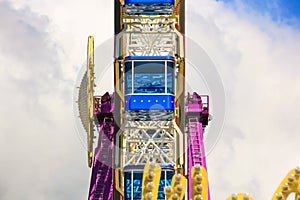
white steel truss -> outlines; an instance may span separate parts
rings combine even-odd
[[[122,32],[116,36],[116,44],[120,52],[116,52],[116,57],[123,56],[168,56],[183,55],[183,51],[182,42],[183,38],[181,34],[179,33],[175,27],[176,21],[174,18],[128,18],[124,20],[124,28]]]
[[[165,164],[176,165],[176,152],[175,148],[177,141],[177,137],[178,133],[174,126],[175,121],[127,121],[122,131],[124,141],[122,150],[123,158],[122,166],[135,165],[144,165],[150,162],[154,162],[158,164]]]

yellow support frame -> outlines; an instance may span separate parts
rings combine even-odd
[[[88,166],[90,167],[92,166],[93,158],[93,148],[94,128],[94,123],[93,125],[94,119],[94,87],[95,83],[94,82],[95,78],[94,67],[94,40],[93,36],[89,36],[88,38],[87,57],[87,74],[88,84],[87,91],[88,101],[89,119],[88,123],[89,123],[87,136],[88,154]]]
[[[280,184],[276,190],[273,196],[272,195],[272,200],[286,200],[291,193],[295,193],[295,200],[300,200],[300,168],[298,167],[293,169],[285,176],[285,177]]]
[[[199,165],[197,165],[192,168],[192,178],[193,176],[192,183],[192,200],[197,199],[207,200],[208,198],[208,180],[207,173],[205,168]]]
[[[236,193],[238,194],[233,194],[229,197],[225,200],[255,200],[247,194],[245,193]]]
[[[151,199],[155,200],[157,199],[159,186],[161,175],[161,167],[157,164],[151,163],[153,164],[146,164],[144,168],[143,178],[142,187],[142,200],[146,200]]]
[[[179,173],[176,173],[172,178],[172,185],[165,188],[164,192],[166,196],[167,200],[172,200],[174,199],[179,200],[183,200],[186,192],[187,186],[187,178]]]
[[[174,193],[175,193],[179,196],[179,200],[183,200],[187,186],[187,181],[186,177],[181,175],[182,174],[175,174],[172,178],[172,187],[174,191]],[[182,177],[181,178],[180,181],[176,180],[178,175]],[[179,189],[180,187],[180,191]]]
[[[124,174],[123,173],[120,169],[114,169],[114,174],[115,188],[116,190],[120,195],[121,196],[123,197],[124,195],[124,193],[122,189],[122,183],[121,185],[122,179],[122,175],[120,178],[120,174]]]

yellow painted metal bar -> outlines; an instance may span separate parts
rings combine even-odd
[[[186,177],[181,175],[182,174],[175,174],[172,178],[172,186],[169,186],[164,189],[164,192],[166,196],[167,200],[183,200],[187,187],[187,181]]]
[[[206,200],[208,199],[208,180],[207,173],[205,168],[199,165],[197,165],[192,168],[192,200],[196,199]]]
[[[175,2],[174,11],[177,16],[179,13],[179,8],[178,10],[179,6],[179,5],[181,1],[181,0],[176,0]]]
[[[121,196],[124,196],[124,193],[121,187],[120,182],[122,182],[122,176],[120,179],[120,169],[114,169],[115,176],[114,174],[115,180],[115,189],[119,192]]]
[[[225,200],[255,200],[247,194],[245,193],[236,193],[238,194],[233,194],[229,197]]]
[[[89,117],[89,122],[87,139],[88,151],[88,166],[90,167],[92,166],[93,154],[93,145],[94,131],[94,127],[93,123],[94,119],[94,82],[95,78],[94,73],[94,40],[93,36],[89,36],[88,38],[87,57],[87,71],[88,85],[87,92],[88,100],[87,98],[88,103]]]
[[[143,176],[142,193],[142,200],[155,200],[157,199],[159,186],[161,174],[161,167],[157,164],[151,163],[145,165]]]
[[[294,193],[295,195],[295,200],[300,200],[300,167],[295,167],[297,168],[292,169],[284,178],[281,182],[272,197],[272,200],[287,200],[290,194]],[[227,200],[253,200],[253,198],[247,194],[243,193],[235,193],[237,194],[233,194],[226,199]]]
[[[177,89],[176,94],[175,101],[179,101],[178,100],[181,95],[183,95],[184,91],[185,79],[185,65],[183,59],[184,58],[178,58],[179,60],[179,70],[176,82]]]
[[[272,200],[286,200],[291,193],[295,193],[296,198],[294,199],[298,200],[300,195],[300,168],[298,167],[293,169],[292,169],[285,177],[280,184],[276,190],[272,198]]]
[[[121,99],[122,103],[124,103],[123,87],[122,82],[122,78],[121,78],[122,76],[120,68],[120,62],[118,61],[116,61],[114,65],[115,67],[115,72],[114,70],[115,78],[115,90],[117,94],[118,94]]]
[[[174,189],[174,193],[178,195],[179,199],[180,200],[182,200],[184,197],[187,186],[187,181],[186,177],[185,177],[180,174],[177,174],[172,177],[172,188]]]
[[[183,168],[184,160],[184,148],[182,142],[184,140],[184,136],[182,132],[175,121],[174,119],[173,121],[173,127],[175,128],[176,132],[175,134],[177,134],[176,137],[176,148],[175,153],[177,160],[176,159],[176,164],[175,168],[179,170],[181,170]]]

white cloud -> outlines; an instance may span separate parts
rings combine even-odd
[[[234,10],[221,3],[217,3],[210,1],[189,1],[188,6],[187,30],[188,35],[201,45],[216,63],[223,79],[227,101],[225,126],[222,137],[212,154],[208,158],[209,173],[212,193],[214,199],[222,199],[234,192],[249,192],[257,199],[265,199],[270,198],[281,180],[290,169],[300,163],[297,153],[300,149],[296,141],[299,141],[300,137],[297,133],[299,129],[298,117],[300,93],[299,84],[299,59],[296,52],[300,51],[300,38],[298,29],[286,24],[274,22],[267,16],[262,16],[255,12],[243,12],[244,10]]]
[[[60,58],[61,46],[53,41],[48,31],[50,26],[48,17],[39,15],[33,12],[29,8],[15,9],[8,1],[1,1],[0,6],[0,25],[1,29],[0,40],[0,58],[1,68],[0,79],[1,99],[0,116],[1,132],[0,136],[1,156],[1,188],[0,199],[67,199],[85,198],[87,193],[89,172],[86,168],[85,153],[76,140],[73,126],[72,98],[73,80],[68,79],[63,72]]]
[[[113,35],[113,3],[105,1],[60,1],[59,5],[53,1],[46,2],[13,0],[0,2],[0,64],[1,113],[0,118],[1,129],[0,144],[2,151],[0,191],[0,199],[86,199],[90,172],[86,166],[86,153],[76,140],[73,126],[72,95],[76,74],[86,55],[86,39],[89,34],[95,35],[96,46]],[[212,195],[214,199],[224,199],[233,192],[243,191],[251,193],[257,199],[266,199],[270,197],[282,178],[289,169],[299,164],[299,137],[297,133],[299,129],[298,117],[300,92],[299,87],[299,60],[297,56],[300,46],[299,30],[283,23],[275,23],[267,16],[261,16],[254,12],[244,12],[244,10],[234,10],[221,3],[209,0],[195,1],[187,1],[187,35],[201,45],[215,62],[223,79],[227,100],[227,117],[222,137],[219,143],[208,159],[208,164]]]
[[[114,19],[113,12],[114,8],[113,1],[100,1],[94,0],[86,2],[81,0],[67,1],[62,1],[58,2],[54,1],[46,1],[31,0],[27,1],[17,0],[12,0],[16,8],[28,7],[39,15],[48,16],[48,19],[52,26],[49,31],[53,40],[60,44],[63,50],[63,55],[62,64],[64,67],[60,70],[63,70],[68,78],[73,79],[76,75],[83,62],[86,58],[86,45],[88,36],[92,34],[95,38],[95,46],[97,46],[109,38],[113,37],[114,31],[114,25],[113,23]]]

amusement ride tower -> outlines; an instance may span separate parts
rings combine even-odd
[[[87,133],[88,153],[88,164],[92,169],[88,200],[163,200],[168,199],[203,200],[209,200],[210,196],[208,184],[206,160],[203,135],[209,120],[209,96],[185,92],[185,0],[115,0],[115,35],[114,58],[114,90],[112,94],[106,93],[101,96],[94,94],[94,43],[92,35],[88,39],[88,49],[87,70],[80,85],[79,96],[79,112],[82,123]],[[236,194],[227,199],[252,199],[247,194]],[[93,146],[96,133],[98,137],[96,149]],[[273,199],[280,199],[279,190]]]

